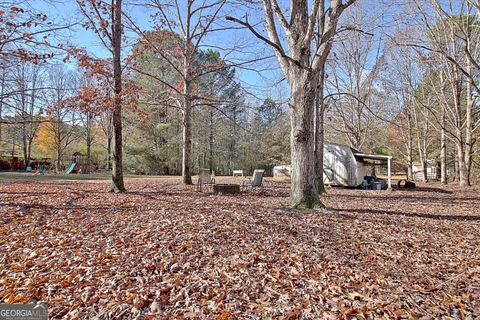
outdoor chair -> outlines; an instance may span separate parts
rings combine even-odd
[[[262,187],[263,185],[263,178],[265,170],[260,169],[256,169],[255,171],[254,169],[253,177],[249,179],[244,181],[242,185],[243,188],[248,187]]]
[[[243,177],[244,175],[243,170],[233,170],[232,173],[233,177],[239,176]]]
[[[208,186],[213,187],[211,186],[215,185],[215,179],[210,172],[210,170],[208,169],[200,169],[199,172],[199,176],[197,182],[197,189],[200,191],[202,191],[202,186]]]

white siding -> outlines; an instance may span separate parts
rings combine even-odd
[[[353,152],[350,146],[330,144],[324,144],[324,167],[323,174],[325,184],[330,185],[353,187],[361,185],[364,177],[371,174],[371,167],[361,162],[357,161]],[[291,174],[291,166],[287,165],[283,165],[274,167],[274,178],[281,180],[289,179]]]
[[[357,172],[357,162],[351,148],[343,145],[325,144],[324,149],[324,182],[327,184],[343,186],[356,186],[360,185],[362,180],[358,181]]]

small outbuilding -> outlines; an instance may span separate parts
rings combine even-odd
[[[346,145],[332,144],[324,144],[324,180],[325,184],[329,185],[349,187],[357,187],[363,184],[365,176],[369,176],[373,175],[373,167],[387,163],[388,184],[388,188],[391,188],[391,171],[392,157],[386,155],[362,153]],[[290,178],[292,168],[288,165],[274,167],[274,178],[277,180],[284,180]]]

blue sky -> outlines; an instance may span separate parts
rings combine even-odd
[[[261,99],[268,97],[284,101],[288,98],[288,87],[278,67],[277,60],[273,58],[264,63],[251,65],[249,70],[237,69],[238,79],[250,94],[246,98],[252,102],[256,100],[254,96]],[[235,43],[245,44],[243,51],[232,54],[233,60],[247,60],[256,57],[273,55],[273,51],[259,40],[252,36],[248,30],[230,30],[214,33],[205,40],[206,44],[217,46],[228,47]],[[46,13],[57,22],[64,23],[74,21],[81,21],[83,18],[74,0],[37,0],[33,3],[40,10]],[[76,46],[85,48],[91,53],[100,57],[110,56],[94,33],[77,26],[68,34],[68,42]],[[381,18],[386,25],[384,29],[378,28],[373,31],[377,36],[392,27],[387,25],[393,21],[392,16],[398,13],[398,7],[394,6],[388,10],[387,5],[397,0],[358,0],[359,5],[373,15],[377,12],[391,11]],[[151,29],[151,18],[152,8],[149,12],[145,7],[132,5],[134,0],[124,0],[124,9],[133,20],[145,30]],[[260,22],[263,15],[262,9],[256,10],[251,8],[247,9],[241,6],[228,6],[229,14],[241,19],[248,11],[250,23]],[[134,33],[128,32],[129,43],[133,43],[137,37]],[[255,26],[260,32],[264,32],[262,23]]]
[[[264,63],[247,66],[249,70],[237,68],[238,80],[249,93],[245,97],[253,103],[257,97],[261,100],[267,97],[272,97],[279,100],[285,100],[288,94],[285,83],[279,83],[282,77],[275,58],[273,58]],[[233,30],[214,33],[205,40],[206,48],[210,45],[228,47],[238,42],[246,46],[242,51],[229,56],[233,61],[246,60],[259,56],[268,56],[273,54],[272,50],[253,38],[250,33],[244,30]],[[39,10],[46,13],[49,17],[58,23],[64,24],[74,21],[82,21],[83,18],[74,0],[63,1],[59,0],[52,0],[48,1],[38,0],[33,5]],[[85,29],[79,25],[73,28],[65,37],[70,44],[87,49],[92,54],[99,57],[106,57],[110,55],[93,32]],[[142,29],[147,30],[151,29],[151,9],[149,13],[144,7],[132,5],[132,1],[125,1],[124,9],[127,13]],[[242,13],[237,6],[231,9],[230,14],[241,18]],[[127,31],[128,42],[133,43],[138,36],[134,33]]]

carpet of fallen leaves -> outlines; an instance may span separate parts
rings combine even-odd
[[[330,210],[322,212],[299,212],[288,209],[288,184],[268,180],[263,190],[249,190],[238,196],[217,196],[179,185],[173,180],[132,180],[127,183],[129,193],[117,195],[106,193],[108,182],[37,182],[21,181],[0,181],[0,301],[9,303],[48,302],[51,319],[388,319],[420,318],[465,319],[480,319],[480,195],[477,187],[465,191],[455,186],[425,185],[415,190],[395,192],[330,189],[324,200]]]

